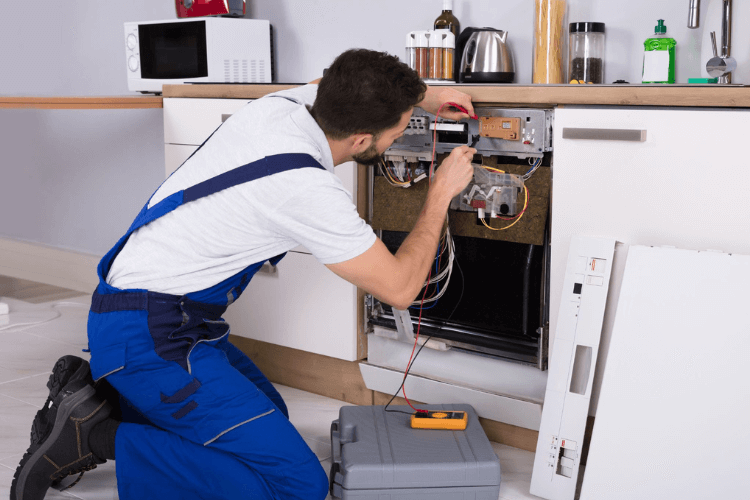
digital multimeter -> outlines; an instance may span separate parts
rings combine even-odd
[[[467,425],[467,413],[463,411],[430,411],[426,413],[420,412],[411,415],[411,428],[428,429],[465,430]]]

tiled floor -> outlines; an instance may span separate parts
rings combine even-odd
[[[29,444],[29,433],[32,420],[36,412],[45,402],[47,395],[46,383],[50,369],[59,357],[66,354],[85,356],[81,351],[86,345],[85,327],[90,298],[63,292],[57,296],[44,289],[44,303],[34,299],[35,293],[27,293],[21,301],[6,288],[0,288],[0,301],[9,303],[11,311],[10,316],[0,316],[0,498],[8,498],[11,483],[16,466]],[[346,403],[283,386],[275,385],[289,407],[290,418],[327,470],[331,466],[329,434],[330,423],[338,417],[339,408]],[[537,499],[528,493],[533,463],[533,453],[493,443],[494,448],[500,459],[503,479],[499,500]],[[73,489],[63,492],[50,490],[45,499],[68,499],[101,500],[116,499],[115,463],[111,461],[87,473]]]

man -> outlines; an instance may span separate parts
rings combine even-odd
[[[11,500],[41,500],[53,481],[115,458],[120,499],[259,498],[324,499],[328,488],[327,476],[318,460],[289,421],[286,407],[278,392],[247,357],[227,341],[229,327],[220,316],[235,301],[263,262],[277,263],[285,252],[302,243],[333,272],[397,308],[406,309],[422,288],[437,247],[449,202],[471,181],[473,148],[457,147],[435,172],[419,222],[394,256],[358,215],[349,195],[333,172],[333,166],[354,160],[370,166],[405,130],[415,104],[435,114],[445,102],[456,102],[473,114],[470,97],[451,89],[428,88],[413,71],[390,55],[366,50],[349,50],[338,57],[318,84],[272,94],[247,105],[219,128],[153,195],[126,234],[99,263],[100,283],[93,295],[88,327],[91,365],[77,357],[62,357],[50,378],[50,401],[34,420],[31,446],[19,465],[11,490]],[[105,380],[127,401],[122,410],[134,407],[142,418],[113,419],[111,404],[93,386]],[[467,118],[466,114],[446,108],[442,116],[456,119]]]

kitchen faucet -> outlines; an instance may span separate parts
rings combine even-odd
[[[695,29],[699,27],[700,23],[700,0],[690,0],[689,11],[688,28]]]
[[[721,48],[720,54],[717,50],[715,39],[715,32],[712,32],[712,37],[714,56],[707,62],[706,69],[710,76],[714,77],[718,77],[718,84],[731,84],[731,74],[737,66],[736,60],[730,56],[731,42],[732,10],[732,5],[731,0],[723,0],[722,11],[722,25]],[[700,21],[700,0],[690,0],[689,11],[688,28],[694,29],[699,27]]]

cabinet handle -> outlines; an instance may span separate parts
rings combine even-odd
[[[223,114],[222,113],[221,118],[222,123],[223,123],[229,118],[233,115],[231,114]]]
[[[647,130],[615,129],[601,129],[579,128],[563,128],[563,133],[562,137],[565,139],[584,140],[617,141],[640,142],[645,142],[647,138]]]

